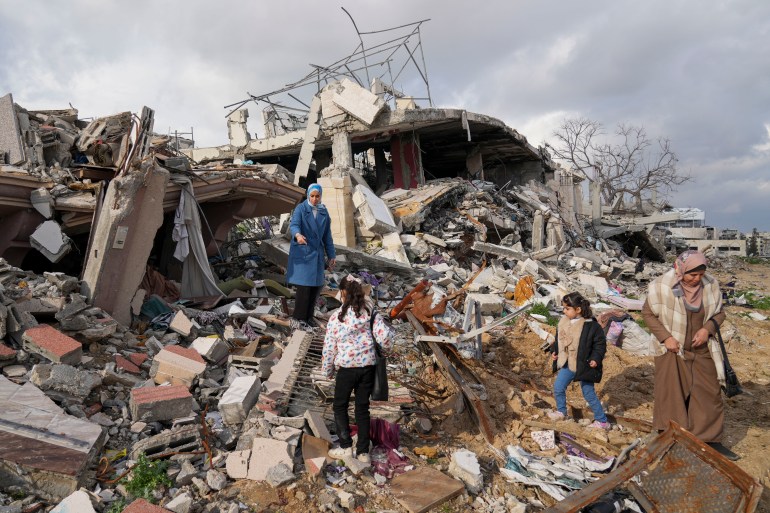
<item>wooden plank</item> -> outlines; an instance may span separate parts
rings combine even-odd
[[[411,513],[423,513],[461,494],[465,488],[463,483],[446,475],[439,471],[430,467],[419,467],[412,471],[394,477],[391,483],[391,492],[396,500]]]

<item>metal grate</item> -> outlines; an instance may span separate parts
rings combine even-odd
[[[657,507],[661,513],[726,513],[738,511],[743,499],[742,492],[727,475],[717,471],[696,454],[679,443],[675,443],[656,466],[641,476],[641,486],[647,496]]]

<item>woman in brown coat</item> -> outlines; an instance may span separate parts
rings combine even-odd
[[[655,364],[653,427],[659,430],[666,429],[671,419],[729,459],[736,460],[740,457],[722,445],[724,416],[720,382],[724,379],[721,352],[713,336],[726,317],[722,310],[721,293],[717,280],[706,273],[707,263],[705,256],[698,251],[686,251],[677,258],[672,269],[650,283],[647,299],[642,310],[644,320],[661,346]]]

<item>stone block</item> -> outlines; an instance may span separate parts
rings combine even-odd
[[[199,337],[194,340],[190,346],[192,348],[196,350],[202,357],[210,362],[215,363],[221,362],[228,356],[229,352],[228,346],[219,337]]]
[[[197,377],[205,371],[206,367],[206,363],[197,351],[194,349],[172,345],[164,348],[153,358],[153,375],[155,382],[159,384],[168,383],[175,385],[183,384],[189,388]]]
[[[169,326],[169,329],[185,337],[190,336],[192,330],[195,326],[194,321],[190,320],[185,314],[182,310],[178,310]]]
[[[15,166],[21,164],[26,160],[23,140],[20,131],[19,123],[12,96],[10,93],[0,98],[0,147],[3,151],[0,154],[1,158],[3,153],[8,154],[8,164]],[[1,159],[0,163],[4,163]]]
[[[184,492],[179,494],[170,501],[165,505],[166,508],[175,513],[189,513],[192,509],[194,499],[188,492]]]
[[[49,325],[40,325],[33,328],[27,329],[22,336],[24,350],[40,355],[53,362],[75,365],[80,363],[82,356],[82,345],[71,337],[65,335]]]
[[[397,232],[389,233],[382,236],[382,240],[383,250],[377,255],[407,265],[411,265],[405,250],[401,238]]]
[[[187,387],[183,385],[173,385],[169,386],[136,388],[131,390],[130,401],[130,407],[133,420],[146,422],[171,420],[192,415],[193,399]]]
[[[238,425],[243,423],[247,417],[249,412],[256,403],[259,396],[261,383],[256,376],[242,376],[236,378],[219,401],[218,407],[224,423],[228,425]]]

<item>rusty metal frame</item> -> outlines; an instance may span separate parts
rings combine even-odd
[[[667,453],[673,450],[685,449],[689,455],[698,459],[713,469],[714,474],[718,474],[740,492],[741,498],[738,505],[733,511],[737,513],[751,513],[755,511],[763,489],[760,483],[735,464],[685,430],[675,422],[671,422],[669,428],[657,437],[625,464],[605,477],[574,493],[564,500],[547,509],[544,513],[577,513],[583,508],[597,501],[601,496],[618,488],[625,487],[636,497],[642,501],[647,513],[670,511],[692,511],[694,502],[698,497],[686,497],[688,507],[677,509],[676,504],[667,503],[665,509],[658,509],[659,497],[651,496],[650,490],[646,490],[631,479],[652,468],[667,456],[675,457]],[[693,468],[692,479],[700,483],[706,482],[708,476],[698,475]],[[681,461],[676,462],[666,461],[668,465],[681,464],[677,470],[681,472],[685,462]]]

